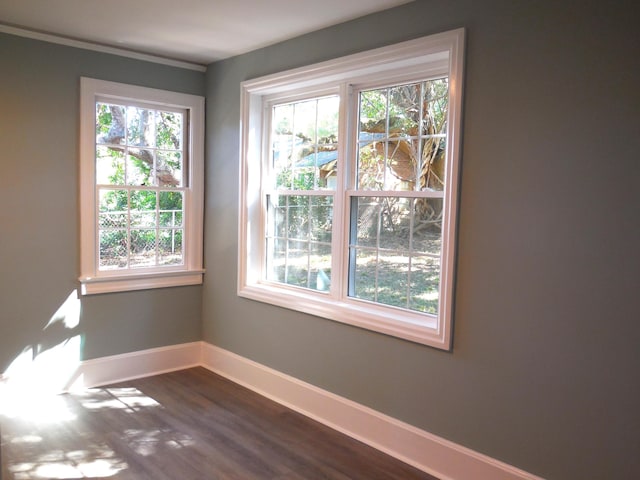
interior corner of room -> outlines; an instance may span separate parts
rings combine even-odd
[[[0,395],[11,381],[24,392],[92,387],[201,366],[276,402],[444,480],[640,478],[640,330],[638,294],[640,263],[640,161],[640,100],[639,31],[633,2],[532,2],[453,0],[418,0],[207,64],[164,62],[153,58],[17,35],[10,27],[0,31],[0,375]],[[238,296],[241,82],[457,28],[465,29],[464,85],[462,103],[461,155],[452,311],[452,349],[443,350],[370,330]],[[81,76],[201,96],[206,100],[204,187],[203,284],[86,295],[79,294],[79,101]],[[188,442],[171,437],[168,442],[188,449]]]

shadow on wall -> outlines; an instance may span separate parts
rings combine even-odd
[[[26,398],[35,394],[54,393],[70,389],[80,363],[83,339],[80,327],[81,304],[77,290],[73,290],[63,302],[44,327],[40,335],[15,358],[3,374],[0,383],[0,411],[4,412],[11,407],[12,402],[18,404]]]
[[[34,338],[12,361],[0,379],[0,479],[18,478],[28,480],[112,477],[133,468],[117,453],[126,447],[138,461],[146,461],[156,465],[173,452],[194,445],[193,438],[159,421],[154,409],[163,408],[156,400],[133,387],[119,387],[84,388],[81,364],[84,334],[81,324],[81,302],[77,290],[73,290]],[[117,425],[107,436],[87,428],[87,424],[93,423]],[[57,395],[64,391],[75,391],[68,395]]]

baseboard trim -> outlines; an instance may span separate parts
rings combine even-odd
[[[195,342],[157,348],[88,360],[80,363],[76,372],[65,387],[65,391],[99,386],[185,369],[201,365],[202,342]]]
[[[198,341],[99,358],[80,362],[70,379],[59,390],[67,391],[84,388],[90,388],[194,367],[201,366],[274,401],[403,461],[442,480],[544,480],[527,472],[442,438],[369,408],[236,354],[205,342]],[[16,379],[6,373],[0,376],[0,387]]]
[[[357,403],[210,344],[203,342],[202,351],[202,365],[206,368],[277,402],[420,469],[443,480],[543,480],[540,478],[502,462],[434,435]]]

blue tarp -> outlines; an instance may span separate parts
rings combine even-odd
[[[331,151],[322,151],[305,156],[296,163],[296,167],[308,167],[313,166],[320,167],[329,163],[337,159],[337,150],[333,150]],[[359,141],[362,144],[367,144],[386,137],[385,133],[380,133],[360,132]]]

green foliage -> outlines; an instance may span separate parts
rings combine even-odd
[[[99,103],[96,106],[97,125],[96,134],[98,137],[106,135],[111,127],[113,123],[113,117],[111,111],[111,106]]]
[[[446,121],[448,102],[448,78],[442,78],[418,83],[361,92],[360,97],[360,130],[364,132],[410,135],[416,135],[422,122],[421,134],[443,133]]]

